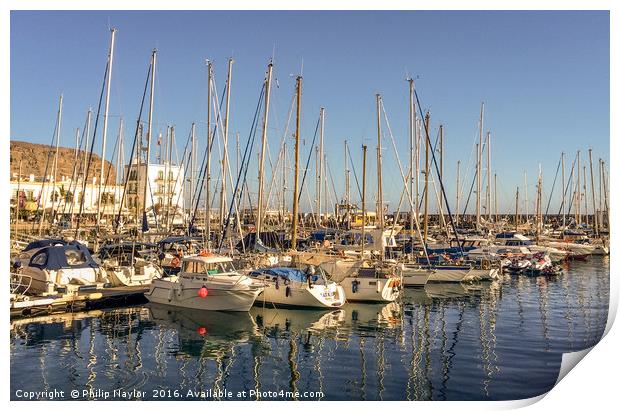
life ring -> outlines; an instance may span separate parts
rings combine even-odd
[[[180,260],[178,256],[174,256],[171,262],[171,266],[175,268],[179,267],[180,263]]]

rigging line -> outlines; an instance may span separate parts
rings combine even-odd
[[[78,155],[74,164],[70,184],[67,193],[70,193],[73,188],[72,196],[75,196],[75,192],[77,188],[77,178],[76,174],[78,166],[78,164],[81,165],[81,161],[78,161],[81,156],[81,150],[86,130],[86,125],[88,117],[85,120],[85,125],[82,131],[78,145]],[[69,213],[73,212],[73,198],[69,207]],[[65,197],[65,203],[63,207],[63,214],[66,214],[66,210],[67,202]],[[75,181],[75,187],[72,186]]]
[[[242,160],[242,165],[240,168],[235,185],[229,210],[226,220],[226,226],[221,227],[222,231],[220,238],[220,241],[217,248],[220,250],[223,244],[225,235],[228,229],[230,222],[232,210],[239,187],[239,183],[242,183],[238,198],[243,198],[243,189],[246,182],[247,173],[249,168],[250,158],[253,148],[257,130],[257,121],[260,111],[265,93],[265,83],[263,83],[259,96],[259,98],[247,142]],[[243,180],[241,180],[241,176],[243,173]]]
[[[35,211],[35,215],[37,215],[39,211],[43,197],[47,173],[48,171],[49,162],[54,146],[54,142],[58,125],[58,114],[56,118],[50,146],[47,157],[46,162],[45,170],[43,175],[43,179],[42,188],[39,194],[39,198],[37,202],[37,208]],[[34,230],[36,222],[36,217],[32,224],[32,230]]]
[[[549,199],[545,212],[545,216],[546,214],[547,216],[550,205],[556,182],[560,168],[561,164],[561,157],[556,168],[556,173],[553,182],[551,192],[549,195]]]
[[[443,195],[451,224],[457,242],[462,253],[462,248],[463,246],[459,240],[458,234],[452,215],[448,199],[445,192],[445,188],[443,184],[442,178],[440,177],[439,180],[440,185],[442,194]],[[431,152],[437,175],[440,176],[440,171],[435,155],[434,150]],[[430,139],[428,129],[425,121],[424,125],[426,138],[430,145]],[[422,113],[417,91],[418,90],[414,90],[415,95],[419,110],[422,116]],[[427,244],[424,244],[425,249]]]
[[[575,164],[576,162],[576,156],[571,167],[571,172],[568,180],[566,186],[564,193],[565,198],[568,191],[573,180]],[[572,208],[573,200],[570,200],[569,203],[568,209],[565,214],[570,214]],[[564,208],[564,204],[561,204],[559,213],[557,214],[562,214],[562,212]],[[573,197],[572,194],[571,197]]]
[[[222,229],[222,233],[218,247],[220,250],[222,246],[229,227],[233,208],[235,205],[236,198],[243,199],[244,187],[249,196],[249,188],[247,184],[247,174],[251,160],[256,134],[258,129],[257,125],[257,121],[260,111],[265,93],[265,83],[263,83],[257,106],[246,145],[241,167],[235,184],[235,188],[233,192],[230,206],[225,225]],[[243,252],[245,252],[245,243],[242,242]],[[241,188],[239,191],[239,183],[241,183]],[[241,178],[241,174],[243,174],[243,181]]]
[[[473,177],[468,196],[463,212],[461,215],[461,219],[465,216],[471,196],[473,192],[473,188],[478,174],[477,167]],[[483,154],[486,147],[486,138],[482,146],[482,152]]]
[[[79,231],[80,225],[83,209],[84,204],[87,181],[95,145],[96,135],[97,130],[99,121],[99,116],[105,88],[105,83],[107,79],[109,61],[105,68],[100,96],[98,104],[97,113],[95,120],[95,123],[93,131],[93,137],[91,142],[91,146],[87,162],[84,181],[83,180],[82,198],[80,202],[80,206],[77,220],[76,225],[75,238],[78,239],[79,237]]]
[[[129,159],[129,165],[125,179],[118,213],[114,223],[115,234],[118,234],[118,230],[120,223],[121,213],[127,190],[127,187],[133,167],[133,161],[132,161],[137,143],[140,126],[145,99],[147,93],[149,81],[152,69],[152,64],[150,63],[148,67],[145,85],[138,116],[136,123],[136,128]],[[140,155],[139,151],[136,155],[136,162],[138,169],[140,166]],[[138,189],[138,181],[136,184],[136,194]]]
[[[108,168],[106,176],[104,181],[105,181],[103,185],[102,192],[98,193],[100,198],[102,198],[103,194],[104,193],[105,193],[108,187],[109,179],[111,172],[112,168],[113,170],[112,163]],[[121,138],[121,133],[119,132],[117,139],[116,138],[115,143],[111,157],[112,158],[114,158]],[[101,215],[105,215],[105,204],[103,208],[102,206]],[[104,158],[104,160],[104,167],[105,169],[105,164],[106,162]],[[97,226],[97,231],[99,231],[99,226]],[[99,210],[97,212],[99,215]],[[122,117],[121,120],[122,122]]]
[[[355,167],[350,151],[348,144],[347,147],[347,151],[352,169],[353,169],[353,172],[356,184],[360,198],[360,202],[361,201],[362,195],[360,186],[358,178]]]
[[[202,183],[196,186],[195,199],[195,207],[188,228],[189,232],[193,231],[193,228],[199,205],[203,189],[205,185],[204,183],[206,179],[206,184],[210,184],[208,173],[210,166],[210,158],[209,148],[212,148],[214,140],[218,130],[218,125],[222,107],[228,84],[225,84],[220,101],[219,110],[217,110],[217,115],[215,121],[214,129],[210,141],[209,136],[210,130],[207,130],[207,145],[205,149],[198,180]],[[216,89],[213,97],[216,99]],[[207,204],[210,211],[211,205]],[[204,219],[208,218],[206,215]]]
[[[318,130],[320,122],[320,117],[317,121],[317,125],[316,125],[314,134],[311,146],[309,150],[308,158],[307,159],[305,168],[298,194],[298,203],[302,202],[301,201],[301,194],[303,191],[305,181],[310,161],[312,156]]]

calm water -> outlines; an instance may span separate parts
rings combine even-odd
[[[17,321],[11,323],[11,398],[18,399],[17,390],[36,392],[57,389],[68,399],[70,390],[78,390],[81,400],[85,391],[95,399],[123,399],[122,395],[141,394],[144,398],[187,399],[189,392],[212,399],[214,395],[231,395],[234,400],[245,391],[247,399],[257,391],[263,393],[263,399],[285,399],[293,393],[312,399],[343,400],[455,400],[516,399],[539,395],[552,387],[558,375],[562,353],[584,349],[598,343],[606,324],[609,294],[609,258],[594,256],[586,263],[572,262],[563,276],[553,279],[507,276],[497,282],[472,285],[428,285],[422,290],[407,289],[401,302],[386,305],[348,304],[339,312],[254,308],[248,313],[220,313],[179,310],[153,305]]]

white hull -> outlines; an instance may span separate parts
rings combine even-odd
[[[345,292],[347,301],[370,302],[391,302],[396,300],[400,294],[399,284],[400,280],[397,278],[376,278],[354,277],[345,277],[340,283]]]
[[[203,287],[203,283],[199,282],[192,282],[180,280],[180,282],[172,281],[168,279],[154,279],[149,290],[145,295],[149,301],[156,303],[186,308],[213,311],[249,311],[263,288],[242,286],[236,287],[225,287],[221,288],[208,285],[208,295],[202,299],[198,294],[199,290]]]
[[[402,270],[402,280],[404,286],[417,287],[421,287],[425,285],[428,281],[433,271],[428,270],[404,267]]]
[[[110,281],[113,286],[126,286],[149,285],[153,280],[162,276],[162,269],[152,264],[148,264],[144,265],[138,265],[131,267],[126,266],[106,268],[106,272]]]
[[[346,302],[344,290],[336,284],[332,283],[327,285],[313,284],[311,289],[306,283],[292,283],[286,286],[281,282],[278,288],[271,282],[265,284],[265,288],[263,292],[257,299],[257,303],[270,303],[278,305],[319,308],[337,308],[341,306]],[[259,280],[254,280],[259,284],[264,284]]]

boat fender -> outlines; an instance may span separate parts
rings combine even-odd
[[[382,289],[382,285],[381,281],[377,281],[377,292],[380,293]]]
[[[277,276],[275,279],[275,288],[278,289],[279,289],[279,280]]]
[[[170,288],[168,298],[168,302],[171,302],[174,295],[174,289],[172,288]]]
[[[290,297],[291,293],[290,287],[288,286],[287,285],[285,292],[286,297]]]
[[[208,290],[206,286],[204,284],[198,291],[198,296],[201,298],[206,298],[208,295]]]
[[[352,283],[352,291],[353,293],[357,293],[358,292],[358,288],[359,282],[357,280],[353,280]]]

